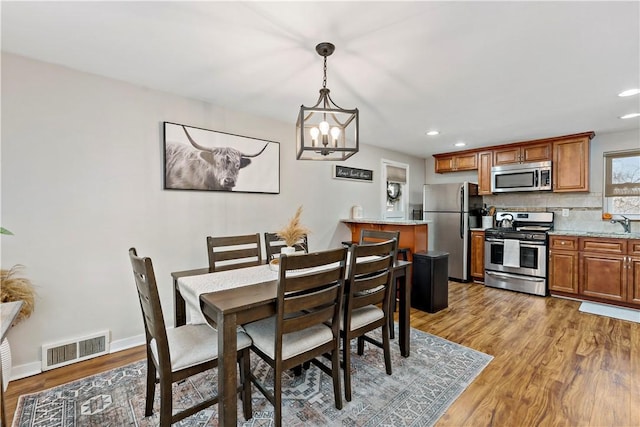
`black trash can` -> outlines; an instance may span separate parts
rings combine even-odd
[[[448,307],[448,253],[441,251],[428,251],[413,254],[413,263],[412,268],[413,274],[412,281],[411,304],[414,308],[431,313],[434,313]]]

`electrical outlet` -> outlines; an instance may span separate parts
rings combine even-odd
[[[565,209],[567,208],[563,209],[562,210],[562,216],[564,217],[568,217],[569,215],[569,209]]]

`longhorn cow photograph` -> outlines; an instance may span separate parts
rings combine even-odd
[[[266,193],[279,194],[280,144],[276,142],[242,136],[168,122],[164,122],[164,154],[165,170],[164,189]]]

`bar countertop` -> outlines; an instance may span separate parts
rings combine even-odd
[[[370,224],[409,225],[423,225],[432,223],[432,220],[423,220],[389,219],[362,218],[354,218],[352,219],[341,219],[340,222],[347,223],[357,223]]]

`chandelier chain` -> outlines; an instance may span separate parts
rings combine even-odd
[[[326,88],[327,78],[327,58],[328,57],[324,56],[324,66],[323,71],[324,75],[323,80],[323,88]]]

